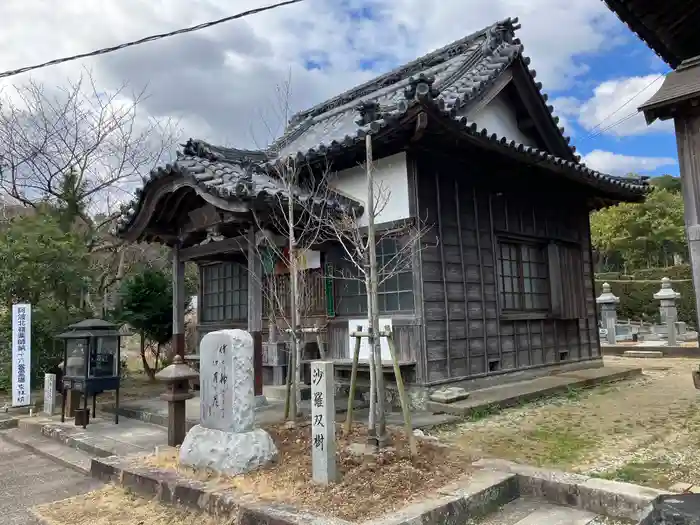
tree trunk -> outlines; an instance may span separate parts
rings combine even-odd
[[[291,403],[294,410],[294,421],[301,413],[301,347],[299,339],[299,329],[300,319],[298,285],[298,270],[295,233],[294,228],[294,208],[292,198],[288,198],[288,203],[289,249],[290,283],[290,324],[293,330],[292,337],[292,342],[294,373],[294,402]],[[290,187],[290,197],[292,194]]]
[[[374,368],[376,400],[376,437],[378,446],[384,446],[386,442],[386,428],[384,402],[385,398],[379,331],[378,292],[378,273],[376,255],[376,243],[374,197],[374,184],[372,144],[371,135],[366,135],[366,164],[368,193],[367,204],[368,230],[369,274],[368,303],[372,304],[369,310],[370,330],[370,356],[374,359],[369,367]]]
[[[146,351],[145,336],[143,330],[140,333],[140,352],[142,363],[143,369],[150,381],[155,381],[155,372],[150,366],[147,361],[146,355]]]

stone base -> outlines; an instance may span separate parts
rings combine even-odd
[[[180,449],[180,463],[197,468],[210,469],[229,476],[234,476],[255,470],[277,459],[278,452],[272,439],[266,431],[258,429],[242,433],[226,432],[214,429],[205,428],[200,425],[195,425],[188,433]]]

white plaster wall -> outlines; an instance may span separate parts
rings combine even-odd
[[[489,104],[473,115],[469,115],[469,120],[478,124],[479,128],[486,128],[490,133],[495,133],[500,137],[505,137],[528,146],[536,146],[535,141],[518,128],[515,111],[510,106],[503,93],[501,93],[490,102]]]
[[[409,208],[408,177],[406,153],[402,153],[383,158],[375,162],[374,170],[375,184],[375,202],[382,208],[374,220],[376,224],[403,219],[410,217]],[[367,179],[364,167],[359,166],[337,172],[329,184],[341,193],[358,201],[366,206],[367,198]],[[360,219],[360,227],[367,226],[367,217],[366,212]],[[378,203],[377,188],[383,193]]]

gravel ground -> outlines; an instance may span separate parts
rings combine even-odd
[[[526,463],[601,476],[665,489],[679,481],[700,484],[700,414],[697,408],[697,400],[700,394],[693,386],[691,371],[700,365],[700,359],[634,359],[606,356],[606,364],[639,366],[645,370],[643,376],[636,380],[607,385],[584,391],[572,391],[566,396],[504,411],[477,421],[465,422],[438,432],[439,438],[454,442],[474,455],[498,457]]]

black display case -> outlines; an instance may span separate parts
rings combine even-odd
[[[92,394],[93,402],[92,412],[94,417],[96,409],[96,395],[108,391],[115,391],[115,424],[118,424],[120,378],[121,374],[120,363],[120,349],[121,337],[129,334],[121,332],[118,325],[99,319],[89,319],[69,326],[67,331],[56,337],[64,341],[64,372],[61,383],[63,391],[61,421],[65,422],[65,413],[67,393],[71,390],[81,392],[83,399],[83,408],[78,417],[84,429],[88,423],[87,408],[88,397]]]

